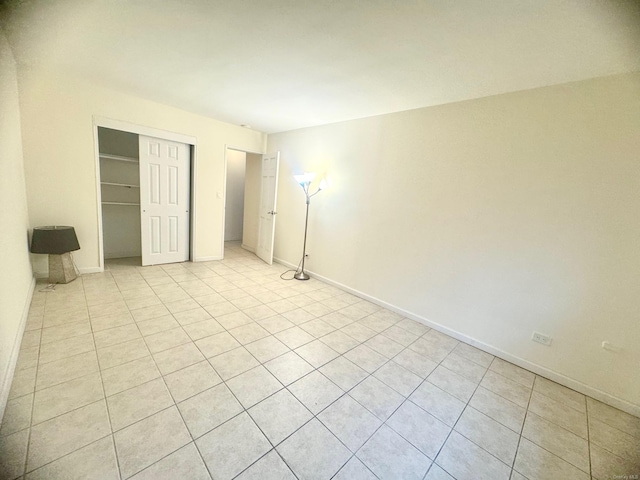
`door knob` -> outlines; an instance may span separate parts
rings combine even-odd
[[[275,215],[278,213],[275,211],[270,211],[266,213],[273,215]]]

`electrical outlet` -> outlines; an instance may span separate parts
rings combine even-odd
[[[533,332],[532,339],[534,341],[541,344],[548,346],[550,346],[552,342],[552,338],[551,337],[538,332]]]

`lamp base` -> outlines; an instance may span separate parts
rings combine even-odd
[[[300,272],[295,274],[294,277],[295,279],[300,280],[309,280],[310,278],[310,276],[303,271]]]
[[[49,283],[56,284],[66,284],[76,279],[77,277],[73,262],[71,258],[71,254],[67,252],[62,254],[49,254]]]

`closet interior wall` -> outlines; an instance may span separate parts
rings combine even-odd
[[[100,158],[100,172],[103,233],[103,250],[105,259],[136,257],[141,257],[140,177],[139,168],[139,142],[137,134],[99,127],[98,132],[98,138]]]

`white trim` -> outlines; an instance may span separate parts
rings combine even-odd
[[[227,168],[228,164],[227,153],[229,149],[225,143],[223,170],[223,174],[222,197],[222,212],[221,235],[221,257],[224,258],[225,250],[226,218],[226,203],[227,175]],[[245,161],[245,169],[246,167],[246,159]],[[245,173],[246,176],[246,170]],[[244,217],[244,211],[243,214]]]
[[[197,262],[202,262],[213,261],[222,260],[223,258],[224,257],[217,255],[219,256],[211,256],[203,257],[199,257],[192,261]]]
[[[94,126],[98,126],[118,130],[134,133],[141,135],[149,136],[192,145],[197,145],[197,137],[155,128],[131,123],[127,122],[94,115],[93,118],[93,122]]]
[[[104,271],[104,249],[102,207],[101,183],[100,168],[100,156],[99,147],[98,124],[96,123],[96,119],[94,116],[93,132],[94,130],[94,146],[95,168],[96,192],[96,205],[98,225],[98,254],[99,262],[98,267],[100,271]]]
[[[193,263],[197,257],[196,252],[196,195],[197,162],[196,160],[197,154],[197,145],[194,143],[189,146],[190,152],[190,209],[190,237],[189,260]]]
[[[84,267],[82,268],[78,267],[79,274],[85,274],[100,273],[104,272],[104,267]],[[48,272],[34,272],[34,279],[48,279]],[[116,258],[126,258],[124,257],[113,257]],[[135,256],[137,255],[132,255]]]
[[[436,330],[493,355],[574,390],[640,418],[640,405],[636,405],[547,368],[492,346],[416,314],[349,287],[306,269],[305,271],[321,281],[390,310],[416,321]],[[296,266],[284,260],[274,257],[274,261],[290,268],[296,268]]]
[[[25,330],[29,311],[36,283],[35,277],[32,277],[23,309],[22,315],[13,345],[5,374],[0,387],[0,421],[4,414],[16,368],[20,350],[22,338]]]
[[[85,267],[83,268],[78,268],[79,273],[81,274],[85,274],[102,273],[104,270],[104,268],[98,267]]]
[[[246,148],[233,146],[227,145],[225,145],[225,149],[229,149],[246,153],[251,154],[263,155],[265,153],[263,152],[247,150]]]

